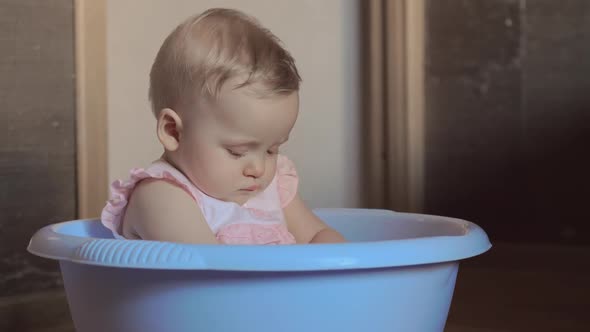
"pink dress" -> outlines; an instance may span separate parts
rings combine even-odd
[[[298,185],[298,178],[294,165],[286,156],[278,155],[276,173],[270,185],[262,192],[252,198],[242,205],[232,202],[218,200],[203,193],[179,171],[165,161],[159,160],[144,169],[132,169],[128,180],[124,181],[118,180],[111,185],[111,196],[101,214],[101,220],[104,226],[110,229],[116,238],[124,238],[118,233],[126,207],[134,188],[143,179],[161,179],[174,183],[191,195],[199,206],[208,225],[221,243],[230,244],[295,244],[295,238],[287,229],[282,209],[287,206],[296,194]]]

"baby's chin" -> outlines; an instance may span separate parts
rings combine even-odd
[[[202,192],[208,196],[221,201],[228,202],[232,202],[237,204],[241,206],[245,204],[246,202],[262,192],[267,188],[269,184],[267,184],[260,187],[255,190],[240,189],[230,192],[225,192],[225,193],[209,191],[202,188],[199,188]]]
[[[234,195],[212,195],[208,193],[204,193],[207,194],[207,195],[220,201],[228,202],[232,202],[237,204],[239,205],[243,205],[258,193],[258,191],[256,192],[238,191],[239,192],[232,194]]]
[[[243,205],[249,200],[255,196],[259,193],[260,193],[260,189],[256,191],[238,191],[236,195],[230,199],[229,200],[239,205]]]

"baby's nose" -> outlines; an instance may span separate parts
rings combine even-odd
[[[263,159],[258,159],[251,161],[248,165],[244,170],[244,174],[245,176],[257,178],[261,177],[264,173],[265,169],[265,164]]]

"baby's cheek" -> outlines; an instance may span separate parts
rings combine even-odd
[[[218,168],[223,166],[226,162],[225,156],[222,151],[219,151],[215,149],[206,149],[200,153],[198,157],[200,163],[204,164],[206,169],[213,171]]]
[[[223,177],[223,172],[224,164],[222,160],[220,160],[219,156],[214,153],[201,153],[195,161],[199,166],[200,171],[200,176],[204,177],[208,180],[219,181],[219,179]],[[205,181],[210,182],[212,181]]]
[[[268,186],[273,179],[276,172],[276,163],[272,164],[271,164],[265,175],[265,182]]]

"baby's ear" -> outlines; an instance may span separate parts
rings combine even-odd
[[[182,121],[178,114],[173,110],[169,108],[164,108],[166,109],[161,110],[158,116],[157,123],[157,134],[160,141],[164,147],[168,151],[174,151],[178,149],[180,139],[180,135],[182,131]]]

